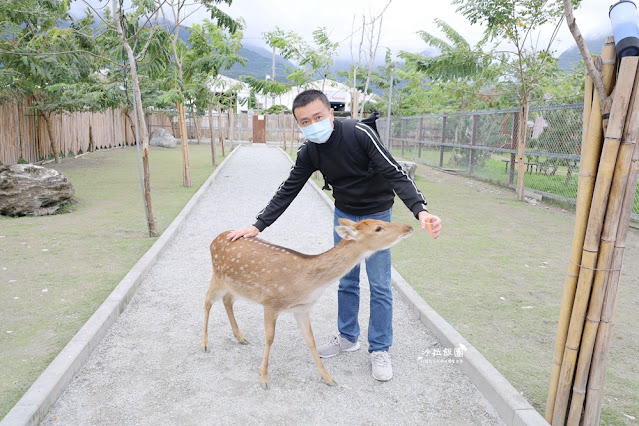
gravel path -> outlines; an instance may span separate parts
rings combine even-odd
[[[234,339],[221,300],[213,304],[209,329],[211,353],[203,353],[200,348],[204,298],[211,272],[208,245],[219,232],[252,224],[256,213],[264,207],[290,169],[290,161],[278,148],[255,145],[238,149],[201,199],[175,239],[153,267],[127,308],[50,411],[43,424],[431,424],[502,424],[496,413],[459,367],[431,353],[446,350],[425,327],[399,296],[395,294],[393,362],[394,378],[390,382],[380,383],[372,379],[366,341],[368,316],[368,284],[363,282],[360,315],[362,349],[323,361],[338,387],[325,386],[292,315],[283,313],[278,321],[270,359],[269,390],[264,392],[259,384],[259,368],[263,353],[264,336],[261,306],[242,300],[237,301],[235,311],[240,328],[251,344],[241,345]],[[332,247],[332,211],[309,183],[283,216],[259,237],[306,253],[319,253]],[[314,333],[319,346],[336,332],[336,283],[327,289],[311,314]]]

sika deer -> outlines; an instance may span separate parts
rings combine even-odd
[[[268,243],[258,238],[241,239],[231,242],[226,239],[228,231],[218,235],[210,245],[213,268],[213,276],[205,298],[204,327],[201,341],[203,350],[208,352],[208,322],[212,301],[221,296],[236,339],[243,344],[247,343],[236,322],[233,311],[233,301],[236,296],[246,298],[263,305],[266,342],[259,381],[264,389],[268,389],[268,364],[270,349],[274,339],[276,321],[279,314],[284,311],[292,311],[310,349],[322,379],[329,385],[336,385],[323,365],[317,352],[308,313],[325,288],[340,278],[365,258],[377,251],[389,248],[412,233],[412,226],[367,219],[356,223],[347,219],[340,219],[336,231],[344,239],[331,249],[318,255],[308,255]]]

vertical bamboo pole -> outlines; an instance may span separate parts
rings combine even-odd
[[[635,141],[638,135],[639,115],[639,100],[637,96],[639,80],[639,73],[636,73],[631,96],[631,104],[626,119],[625,127],[616,162],[605,218],[592,290],[582,338],[572,395],[568,424],[578,424],[581,418],[587,383],[597,331],[600,322],[606,282],[609,274],[618,227],[622,204],[628,178]]]
[[[581,265],[561,368],[552,422],[558,425],[564,424],[573,380],[576,360],[580,344],[588,301],[590,296],[594,272],[596,265],[604,216],[611,185],[613,172],[622,136],[624,124],[636,71],[637,57],[626,57],[622,59],[617,85],[618,89],[615,93],[596,179],[581,260]]]
[[[608,360],[608,355],[610,347],[610,341],[614,324],[618,295],[618,285],[627,235],[632,211],[639,172],[639,144],[636,144],[636,132],[635,138],[627,142],[634,144],[630,170],[625,189],[613,255],[605,291],[600,323],[597,333],[588,383],[588,389],[584,414],[584,425],[594,425],[599,424],[603,386]]]
[[[209,102],[208,107],[208,116],[209,124],[210,136],[210,140],[212,159],[212,164],[217,167],[217,157],[216,152],[215,141],[213,131],[213,123],[212,106]]]
[[[572,247],[560,310],[550,384],[546,407],[545,417],[548,422],[552,422],[557,389],[571,313],[578,279],[583,247],[595,180],[602,142],[602,117],[599,97],[595,94],[592,99],[588,123],[584,122],[587,127],[582,133],[587,137],[582,142],[581,162],[579,174],[575,224]],[[614,66],[602,66],[602,75],[607,94],[611,92]],[[615,54],[614,45],[612,49],[605,46],[601,56],[608,59]],[[589,103],[588,93],[594,93],[591,87],[585,94],[585,104]],[[511,162],[511,179],[513,167]],[[517,134],[513,129],[513,135]]]

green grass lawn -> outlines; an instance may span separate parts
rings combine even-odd
[[[75,203],[65,208],[67,213],[41,217],[9,218],[0,215],[0,348],[0,419],[4,416],[110,293],[131,268],[156,240],[148,236],[140,186],[135,148],[98,151],[75,159],[67,158],[60,164],[49,163],[45,166],[56,169],[71,181],[76,190]],[[182,185],[182,156],[180,148],[174,149],[151,148],[150,159],[152,202],[160,232],[164,231],[212,172],[210,145],[190,145],[190,156],[192,187],[187,188]]]

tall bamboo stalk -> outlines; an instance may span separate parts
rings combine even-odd
[[[569,425],[578,425],[582,416],[583,403],[585,398],[587,381],[590,368],[595,340],[601,316],[606,282],[609,274],[625,190],[630,170],[632,155],[639,125],[639,100],[637,96],[639,80],[639,73],[636,73],[631,96],[631,104],[627,116],[623,135],[617,157],[601,238],[597,263],[586,320],[584,327],[573,389],[570,410],[568,420]]]
[[[584,425],[594,425],[599,424],[604,380],[607,367],[610,344],[615,317],[618,297],[618,285],[627,235],[632,211],[639,173],[639,144],[635,143],[637,135],[635,133],[635,138],[628,142],[634,145],[631,166],[625,189],[611,266],[605,292],[600,324],[598,327],[588,383],[588,389],[584,414]]]
[[[637,57],[626,57],[622,59],[617,84],[617,88],[613,102],[596,179],[581,260],[581,266],[570,321],[560,373],[552,421],[553,425],[563,425],[565,421],[579,347],[584,326],[584,321],[590,295],[597,258],[606,207],[611,185],[614,168],[621,140],[637,66]]]
[[[552,422],[555,401],[564,350],[575,293],[577,285],[583,247],[593,191],[603,138],[602,129],[602,117],[599,98],[593,90],[592,79],[587,77],[584,103],[585,111],[589,111],[587,123],[584,116],[584,126],[581,155],[581,160],[578,183],[578,190],[576,210],[576,219],[569,265],[565,282],[558,324],[553,363],[545,416],[547,422]],[[614,66],[608,65],[602,68],[603,80],[608,94],[612,89],[612,80],[615,70]],[[602,54],[608,60],[615,55],[614,45],[612,48],[605,44]]]

